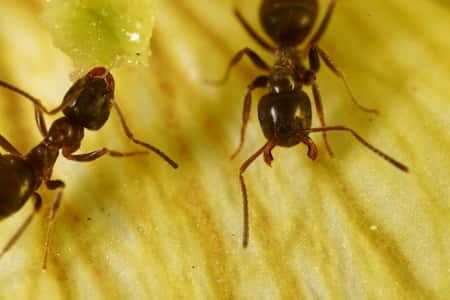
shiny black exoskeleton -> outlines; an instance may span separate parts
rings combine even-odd
[[[145,151],[137,151],[124,153],[104,148],[84,154],[74,154],[80,147],[84,134],[84,129],[93,130],[100,130],[108,119],[112,107],[116,110],[127,137],[132,141],[159,155],[175,169],[179,166],[159,149],[135,138],[128,127],[120,110],[114,99],[114,80],[110,72],[102,67],[96,67],[73,84],[64,97],[61,105],[55,109],[50,111],[43,106],[40,101],[22,90],[1,80],[0,85],[24,96],[34,103],[36,123],[44,139],[26,155],[22,155],[7,139],[0,135],[0,147],[10,154],[0,154],[0,220],[13,214],[21,208],[29,198],[34,198],[34,210],[0,252],[0,258],[14,244],[30,223],[35,213],[41,208],[41,198],[37,191],[43,182],[49,190],[60,189],[50,213],[43,267],[46,267],[50,230],[56,213],[60,205],[62,190],[65,185],[63,181],[51,179],[53,167],[60,153],[67,159],[77,161],[92,161],[104,155],[118,157],[139,155],[149,153]],[[54,114],[62,110],[65,116],[54,121],[48,131],[42,113]]]
[[[268,91],[260,100],[258,104],[258,118],[267,143],[246,160],[241,166],[239,175],[243,197],[243,210],[244,221],[243,246],[247,247],[249,234],[247,192],[243,174],[248,167],[261,153],[269,166],[273,159],[271,151],[275,146],[290,147],[302,143],[308,147],[308,155],[312,160],[316,159],[318,152],[317,148],[309,136],[310,132],[322,132],[327,151],[332,157],[333,153],[326,136],[326,131],[347,131],[366,147],[402,171],[408,171],[407,167],[368,143],[352,129],[342,126],[326,126],[320,93],[316,78],[320,65],[321,60],[342,80],[349,93],[354,104],[364,111],[377,113],[376,110],[363,107],[355,99],[343,74],[320,47],[318,43],[328,24],[337,0],[330,0],[322,21],[313,35],[309,38],[319,13],[318,0],[262,0],[259,10],[259,18],[261,26],[276,46],[271,45],[256,33],[238,10],[234,8],[234,13],[244,28],[260,46],[274,54],[274,64],[270,66],[255,52],[249,48],[241,49],[231,60],[223,78],[215,83],[222,83],[226,81],[231,70],[240,60],[245,55],[252,61],[254,65],[267,73],[257,77],[249,84],[244,100],[240,142],[232,157],[236,156],[242,148],[251,107],[251,94],[254,89],[264,88]],[[304,91],[305,86],[311,86],[316,110],[322,127],[316,128],[311,128],[311,105],[309,97]],[[308,60],[308,65],[303,64],[303,60]]]

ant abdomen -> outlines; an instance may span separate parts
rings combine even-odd
[[[261,4],[259,14],[260,22],[265,32],[280,46],[295,46],[303,42],[309,33],[311,32],[318,15],[318,5],[317,0],[264,0]]]
[[[12,155],[0,155],[0,186],[2,187],[0,190],[0,219],[7,217],[20,209],[28,199],[34,190],[35,186],[35,177],[31,168],[22,158]]]
[[[276,145],[287,147],[296,145],[302,141],[306,135],[303,130],[311,127],[311,106],[308,95],[300,89],[287,93],[270,93],[263,96],[258,104],[258,117],[263,133],[268,140],[273,140]]]

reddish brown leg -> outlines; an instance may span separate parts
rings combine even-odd
[[[305,129],[304,132],[313,132],[336,131],[346,131],[350,133],[362,144],[374,153],[397,168],[404,172],[409,172],[408,167],[398,161],[390,156],[383,152],[379,149],[372,145],[364,139],[352,129],[344,126],[330,126],[328,127],[315,128]]]
[[[51,180],[46,182],[47,188],[51,190],[57,189],[61,189],[57,194],[54,202],[49,214],[48,220],[47,231],[46,236],[42,269],[47,269],[47,263],[48,255],[50,247],[51,240],[50,238],[53,227],[56,214],[59,209],[61,203],[63,192],[64,187],[65,189],[65,183],[60,180]]]
[[[216,81],[207,81],[208,83],[220,85],[225,83],[228,79],[231,71],[234,66],[239,63],[239,62],[245,54],[246,55],[256,67],[269,72],[270,71],[270,67],[263,61],[257,53],[250,49],[250,48],[247,47],[237,52],[230,61],[225,72],[225,73],[222,78]]]
[[[239,9],[235,8],[233,10],[235,15],[238,19],[241,24],[247,32],[260,46],[269,51],[273,52],[276,50],[274,46],[271,45],[267,42],[260,36],[256,33],[256,32],[245,19],[242,15],[238,10]]]
[[[308,54],[310,69],[304,72],[305,80],[306,84],[312,85],[312,88],[316,110],[322,127],[326,126],[324,113],[322,103],[321,97],[318,85],[316,81],[316,74],[320,68],[320,62],[319,57],[316,51],[314,49],[316,48],[311,48]],[[333,152],[327,138],[326,132],[323,132],[322,136],[328,153],[333,158]]]
[[[95,160],[99,158],[104,155],[108,155],[114,157],[126,157],[140,155],[145,155],[149,152],[145,151],[121,152],[116,151],[107,149],[108,148],[102,148],[102,149],[82,154],[74,154],[68,153],[63,151],[63,154],[67,159],[82,162],[87,162]]]
[[[149,144],[135,138],[133,134],[126,123],[125,119],[117,103],[113,101],[113,106],[117,113],[119,117],[122,126],[124,130],[127,137],[133,142],[144,147],[158,155],[168,163],[175,169],[177,169],[179,165],[170,158],[163,152],[157,148]]]
[[[30,224],[34,216],[39,210],[41,206],[42,201],[40,195],[36,193],[32,193],[32,197],[34,197],[34,205],[33,212],[28,216],[15,233],[5,245],[0,253],[0,258],[14,245],[25,231]]]
[[[251,95],[252,91],[257,88],[263,88],[267,86],[270,77],[264,76],[259,76],[248,86],[246,96],[245,94],[243,109],[242,117],[242,121],[240,135],[240,141],[238,146],[231,156],[232,160],[241,150],[245,139],[245,135],[246,129],[248,123],[251,107],[251,99],[252,101]]]
[[[1,135],[0,136],[0,147],[2,148],[9,153],[21,157],[22,155],[6,138]]]
[[[264,146],[259,149],[252,155],[241,165],[240,170],[239,176],[241,188],[243,199],[243,246],[245,249],[248,245],[249,237],[249,221],[248,206],[248,202],[247,191],[244,179],[243,174],[255,159],[263,153],[268,152],[274,147],[274,141],[268,141]]]
[[[374,109],[368,108],[360,104],[354,96],[354,95],[350,86],[344,74],[321,48],[317,47],[312,51],[317,51],[320,57],[331,71],[339,78],[340,78],[344,85],[354,105],[355,105],[360,109],[366,112],[371,113],[377,114],[379,113],[377,109]]]
[[[315,102],[316,110],[319,117],[320,122],[323,127],[326,126],[325,123],[325,119],[322,104],[321,97],[317,83],[313,80],[312,86],[314,102]],[[331,147],[328,141],[328,139],[325,130],[322,134],[323,139],[328,153],[332,158],[333,156],[333,152]]]
[[[327,9],[320,25],[318,29],[314,35],[309,42],[309,45],[313,47],[313,46],[317,45],[317,44],[323,35],[328,25],[330,20],[336,4],[336,0],[330,0]]]
[[[46,124],[42,111],[39,107],[35,105],[35,118],[36,124],[42,136],[45,137],[47,136],[48,132]]]

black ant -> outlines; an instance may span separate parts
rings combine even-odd
[[[0,156],[0,219],[10,216],[21,208],[29,198],[34,198],[34,209],[0,252],[0,258],[13,246],[26,229],[41,206],[41,196],[36,192],[43,182],[49,190],[60,189],[50,212],[45,248],[43,266],[45,270],[49,246],[49,237],[56,213],[60,205],[62,197],[62,190],[65,186],[64,181],[51,179],[52,170],[60,151],[64,157],[70,160],[85,162],[95,160],[104,155],[109,155],[115,157],[121,157],[148,154],[148,151],[137,151],[124,153],[104,148],[84,154],[72,154],[79,149],[84,133],[84,129],[93,130],[99,130],[108,119],[111,108],[115,108],[127,137],[133,142],[140,145],[157,154],[174,168],[179,167],[176,163],[160,150],[149,144],[135,138],[126,123],[122,113],[114,99],[114,80],[112,74],[103,67],[95,67],[84,76],[75,82],[65,95],[61,104],[53,110],[47,110],[37,98],[10,84],[0,80],[0,85],[25,97],[33,103],[35,108],[35,117],[38,128],[44,139],[26,155],[21,154],[6,138],[0,135],[0,147],[10,154]],[[51,115],[55,114],[61,110],[66,115],[54,121],[48,131],[42,113]]]
[[[318,0],[262,0],[259,10],[259,20],[266,34],[272,39],[276,46],[272,45],[259,36],[235,7],[234,13],[241,24],[254,40],[265,49],[274,53],[275,61],[272,68],[255,52],[249,48],[245,48],[236,53],[229,63],[223,78],[215,83],[221,84],[226,81],[232,68],[246,55],[254,65],[269,74],[256,77],[248,86],[244,101],[239,145],[231,157],[234,158],[242,148],[251,107],[251,92],[258,88],[268,88],[268,93],[261,98],[258,104],[258,117],[263,133],[268,141],[241,165],[239,175],[243,200],[243,248],[247,247],[249,238],[248,203],[247,191],[243,174],[255,159],[262,154],[267,165],[271,165],[273,158],[271,151],[275,146],[290,147],[302,143],[308,147],[307,156],[314,161],[319,153],[313,141],[308,135],[314,132],[322,132],[325,145],[329,155],[334,156],[327,139],[326,132],[331,131],[345,131],[350,133],[361,143],[373,152],[402,171],[408,172],[408,168],[404,165],[370,144],[352,129],[344,126],[326,126],[322,107],[322,103],[316,78],[320,65],[320,58],[330,68],[332,72],[342,80],[354,104],[366,112],[379,113],[374,109],[365,108],[357,102],[343,74],[335,65],[324,51],[318,46],[318,42],[322,36],[329,22],[337,0],[330,0],[324,16],[317,30],[305,45],[305,49],[298,49],[299,45],[303,44],[310,33],[318,16]],[[321,126],[317,128],[311,128],[311,107],[310,98],[303,90],[303,86],[311,86],[316,109]],[[308,56],[309,68],[304,65],[301,60]]]

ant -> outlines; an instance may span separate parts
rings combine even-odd
[[[33,217],[40,209],[42,201],[41,196],[36,192],[43,182],[49,190],[59,190],[50,212],[48,222],[43,263],[42,269],[46,269],[47,259],[49,248],[49,238],[56,213],[60,205],[65,184],[62,180],[52,179],[52,170],[60,151],[66,159],[83,162],[96,160],[104,155],[116,157],[122,157],[148,154],[148,151],[119,152],[106,148],[82,154],[72,154],[79,149],[84,135],[84,129],[93,130],[98,130],[105,124],[108,119],[111,108],[115,109],[127,137],[133,142],[155,153],[176,169],[178,165],[159,149],[135,138],[126,123],[122,113],[114,99],[114,90],[115,84],[112,74],[103,67],[96,67],[75,82],[65,95],[61,104],[53,110],[46,109],[37,98],[10,84],[0,80],[0,86],[13,91],[25,97],[34,104],[36,124],[44,139],[26,155],[21,154],[6,138],[0,135],[0,147],[10,154],[0,155],[0,219],[6,218],[20,209],[29,198],[33,198],[34,202],[33,212],[29,215],[3,248],[0,253],[0,258],[14,245],[32,221]],[[50,115],[57,113],[62,110],[65,116],[54,121],[48,130],[42,113]]]
[[[306,43],[306,38],[312,31],[315,22],[318,18],[318,0],[262,0],[259,10],[259,20],[265,32],[277,46],[272,45],[264,40],[250,25],[235,7],[233,11],[238,20],[250,36],[263,48],[274,53],[275,59],[274,65],[270,66],[255,52],[247,47],[236,53],[229,63],[223,78],[212,83],[222,84],[226,81],[232,68],[246,55],[256,67],[269,74],[256,77],[248,86],[244,100],[239,145],[230,158],[234,158],[240,151],[243,145],[251,107],[251,92],[258,88],[266,88],[269,92],[262,96],[258,104],[258,116],[261,128],[267,141],[264,145],[253,154],[241,165],[239,175],[241,189],[243,200],[243,247],[247,248],[249,239],[249,223],[247,190],[243,175],[249,166],[262,154],[266,164],[270,166],[273,160],[272,151],[275,146],[291,147],[303,142],[308,148],[307,156],[314,161],[318,154],[317,148],[308,133],[321,132],[328,153],[332,158],[333,152],[328,142],[326,132],[331,131],[344,131],[350,133],[363,145],[377,155],[402,171],[408,172],[408,167],[373,146],[352,129],[344,126],[326,126],[321,97],[316,79],[321,60],[337,77],[341,79],[353,103],[359,108],[364,111],[377,114],[377,110],[364,107],[357,102],[344,75],[335,65],[328,56],[318,45],[319,41],[328,25],[337,0],[330,0],[322,20],[317,30]],[[315,105],[321,127],[311,128],[312,117],[310,97],[303,90],[304,86],[311,86]],[[309,67],[305,66],[302,62],[303,57],[308,57]],[[303,49],[297,48],[302,44],[306,44]]]

